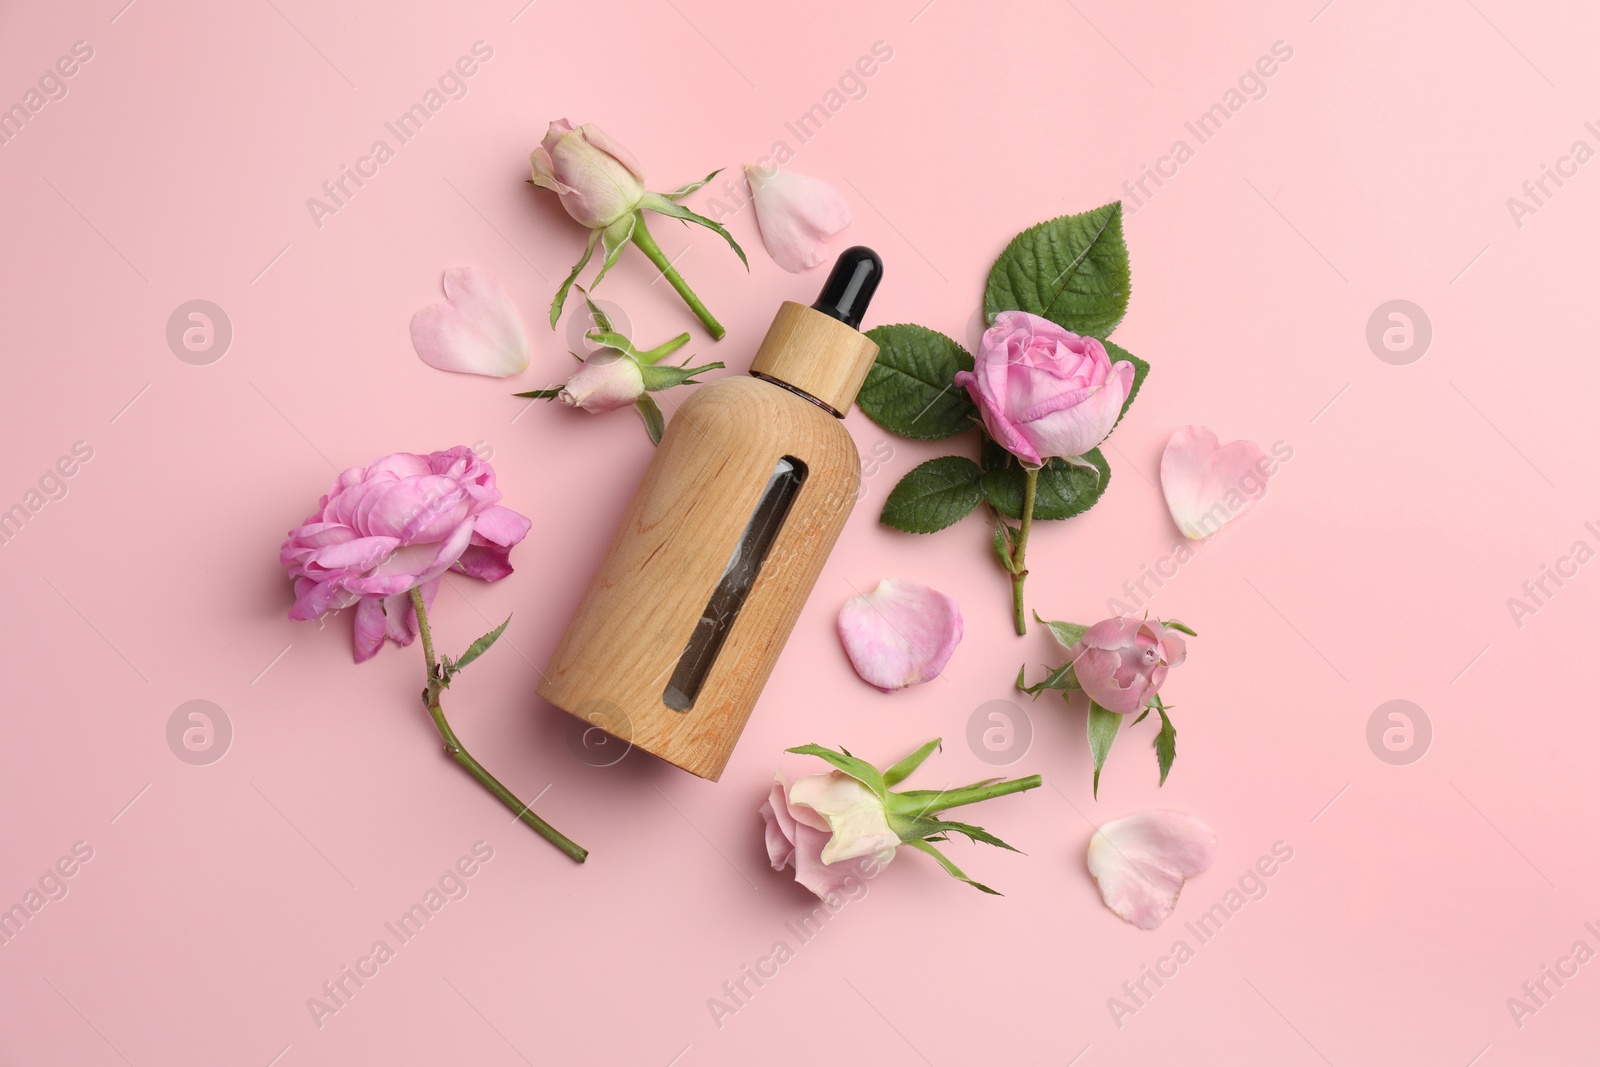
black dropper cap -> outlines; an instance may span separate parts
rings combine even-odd
[[[883,271],[882,261],[874,251],[864,246],[854,246],[841,253],[812,308],[838,320],[855,329],[859,328],[872,298],[881,280]]]

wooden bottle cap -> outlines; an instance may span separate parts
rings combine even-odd
[[[842,417],[852,404],[875,360],[879,347],[862,333],[830,315],[788,300],[781,306],[751,365],[751,373],[794,388]]]

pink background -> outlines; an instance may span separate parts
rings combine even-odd
[[[97,0],[0,12],[0,103],[10,104],[80,39],[95,55],[0,153],[8,369],[0,506],[15,504],[79,440],[94,456],[1,552],[7,684],[0,903],[11,904],[79,840],[94,856],[0,953],[0,1061],[7,1064],[802,1063],[826,1056],[885,1063],[1527,1064],[1577,1062],[1592,1047],[1600,964],[1589,963],[1519,1029],[1505,1002],[1600,922],[1591,702],[1575,676],[1599,602],[1600,576],[1584,568],[1518,628],[1505,602],[1600,520],[1592,458],[1594,249],[1600,181],[1591,162],[1518,228],[1504,203],[1598,119],[1593,7],[1482,0],[1206,5],[822,1],[779,14],[729,0],[425,4]],[[1261,505],[1208,544],[1150,604],[1202,631],[1168,686],[1180,731],[1178,764],[1161,790],[1142,727],[1112,752],[1099,802],[1091,800],[1082,715],[1049,698],[1027,707],[1033,745],[1005,774],[1043,773],[1047,786],[973,815],[1028,856],[952,844],[953,857],[1006,896],[981,897],[909,852],[805,945],[785,928],[816,902],[766,865],[756,809],[787,746],[815,740],[888,761],[936,733],[947,743],[912,784],[945,785],[990,773],[965,740],[974,708],[1008,698],[1017,665],[1058,658],[1042,632],[1015,639],[981,517],[927,539],[879,527],[875,513],[899,475],[943,448],[890,438],[856,412],[847,421],[863,453],[893,449],[873,478],[720,785],[705,784],[639,753],[598,769],[576,758],[567,719],[533,696],[534,683],[650,453],[634,416],[592,417],[509,397],[555,380],[572,362],[542,316],[584,235],[524,180],[527,155],[551,117],[598,122],[644,160],[657,189],[760,157],[880,39],[894,54],[792,163],[842,189],[857,213],[843,239],[880,249],[888,270],[870,322],[916,321],[968,340],[988,265],[1019,228],[1118,196],[1279,40],[1294,57],[1127,222],[1135,292],[1117,339],[1155,369],[1110,452],[1115,480],[1096,511],[1036,534],[1029,600],[1046,615],[1088,620],[1177,540],[1154,481],[1166,436],[1188,421],[1295,450]],[[594,856],[580,868],[525,830],[444,758],[417,701],[421,655],[415,647],[352,666],[347,619],[293,625],[276,548],[341,466],[458,443],[490,448],[509,504],[535,518],[514,578],[492,586],[449,578],[434,615],[443,644],[457,648],[514,610],[508,637],[448,694],[463,741]],[[1104,909],[1082,860],[1094,824],[1154,805],[1186,809],[1217,827],[1222,852],[1160,932],[1138,932]],[[839,604],[887,575],[929,580],[961,601],[969,634],[940,681],[884,697],[855,679],[832,632]],[[437,297],[444,266],[487,265],[515,293],[535,344],[532,369],[512,382],[439,374],[412,355],[408,318]],[[746,211],[729,223],[752,257],[749,275],[713,234],[656,223],[663,245],[730,330],[689,350],[742,372],[780,298],[810,299],[822,277],[777,270]],[[468,86],[319,230],[304,204],[479,39],[495,50]],[[495,858],[320,1030],[305,1004],[480,839]],[[632,251],[602,287],[649,345],[691,325],[687,311]],[[163,337],[172,309],[200,297],[226,309],[235,337],[219,363],[182,363]],[[167,749],[167,719],[192,698],[225,708],[235,735],[221,762],[191,767]],[[1367,719],[1392,698],[1423,707],[1435,732],[1425,759],[1391,766],[1368,749]],[[1435,336],[1420,362],[1382,363],[1365,341],[1373,309],[1400,297],[1424,308]],[[1210,944],[1183,931],[1279,840],[1295,855]],[[1196,955],[1119,1028],[1106,1003],[1183,936]],[[706,1002],[781,939],[795,956],[719,1029]]]

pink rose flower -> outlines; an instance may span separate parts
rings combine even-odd
[[[791,784],[781,774],[777,776],[769,797],[760,809],[765,822],[765,841],[773,870],[793,866],[797,882],[821,898],[846,887],[850,880],[872,877],[892,860],[900,840],[889,826],[883,801],[860,782],[836,771],[805,777]]]
[[[492,582],[512,573],[508,551],[528,534],[530,520],[502,505],[492,468],[464,445],[422,456],[400,452],[343,472],[313,514],[289,534],[280,551],[280,561],[294,581],[296,601],[288,617],[307,621],[355,605],[355,660],[360,663],[374,656],[387,638],[404,647],[418,632],[408,593],[419,586],[427,603],[446,569]]]
[[[532,181],[537,186],[555,191],[569,215],[585,227],[602,228],[633,212],[645,195],[642,167],[627,149],[607,136],[598,126],[590,123],[575,127],[563,118],[551,123],[542,144],[531,153]]]
[[[1039,316],[1020,311],[1002,311],[983,335],[974,371],[957,372],[954,383],[968,391],[993,439],[1008,451],[1034,465],[1041,465],[1050,457],[1077,457],[1095,448],[1112,430],[1134,383],[1134,365],[1126,360],[1113,364],[1101,342],[1093,337],[1081,337]]]
[[[1158,620],[1117,617],[1096,624],[1083,633],[1071,651],[1075,677],[1082,688],[1095,703],[1112,712],[1125,714],[1139,710],[1158,694],[1170,668],[1183,664],[1186,654],[1186,645],[1181,635]]]

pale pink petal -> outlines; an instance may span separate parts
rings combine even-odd
[[[790,814],[785,794],[788,787],[787,782],[780,773],[776,777],[768,799],[760,808],[765,827],[765,841],[771,866],[775,870],[781,870],[792,862],[794,854],[795,821]]]
[[[529,363],[529,346],[523,326],[513,301],[497,278],[486,269],[474,266],[448,268],[442,277],[446,299],[417,312],[411,323],[411,336],[416,352],[424,362],[441,370],[504,377],[525,371]]]
[[[1061,392],[1048,403],[1037,407],[1054,409],[1042,414],[1026,413],[1018,421],[1022,423],[1021,431],[1030,441],[1039,455],[1046,457],[1069,457],[1082,455],[1099,445],[1115,426],[1124,403],[1131,391],[1135,368],[1130,362],[1124,361],[1113,365],[1103,384],[1083,390]]]
[[[842,231],[851,221],[850,205],[837,190],[820,180],[778,168],[767,170],[747,164],[745,169],[763,242],[770,256],[783,269],[795,273],[820,265],[829,256],[826,239]]]
[[[1144,930],[1156,929],[1174,910],[1184,881],[1206,871],[1216,859],[1217,841],[1215,832],[1201,820],[1182,812],[1159,810],[1139,813],[1106,823],[1092,836],[1087,853],[1087,867],[1099,886],[1106,905],[1122,919]]]
[[[1241,440],[1221,446],[1215,433],[1208,428],[1190,425],[1176,430],[1165,448],[1160,465],[1162,488],[1172,518],[1185,537],[1198,540],[1209,536],[1264,495],[1269,464],[1262,449],[1253,442]]]
[[[890,691],[936,678],[945,667],[963,634],[963,619],[955,599],[914,581],[883,579],[873,592],[848,600],[838,616],[838,629],[846,652],[859,676],[879,689]]]
[[[1081,651],[1073,660],[1074,674],[1082,688],[1092,701],[1107,710],[1120,714],[1127,714],[1138,710],[1154,691],[1144,675],[1131,672],[1131,677],[1119,678],[1124,672],[1122,655],[1118,651],[1080,647]]]
[[[558,397],[562,403],[596,413],[633,405],[646,391],[641,369],[637,361],[627,354],[614,349],[604,348],[590,356],[567,382]]]

